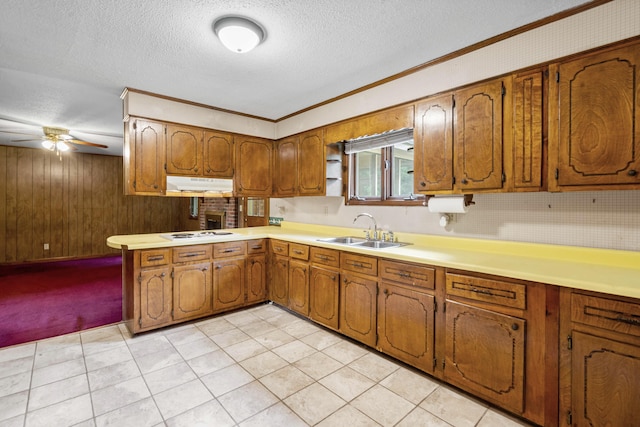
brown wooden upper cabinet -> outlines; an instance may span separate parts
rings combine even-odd
[[[510,98],[505,96],[509,79],[503,78],[462,89],[454,93],[455,104],[454,115],[454,189],[458,192],[468,192],[482,190],[488,190],[493,191],[503,189],[506,178],[503,160],[503,137],[509,134],[503,132],[505,125],[503,113],[510,110],[504,108],[504,102]]]
[[[224,178],[233,178],[234,170],[234,139],[233,134],[209,130],[204,130],[204,138],[203,175],[207,177]]]
[[[505,156],[511,140],[510,133],[503,130],[510,128],[511,119],[510,110],[511,101],[505,95],[510,88],[512,78],[507,77],[461,89],[454,92],[429,98],[417,104],[414,131],[414,188],[416,192],[431,194],[446,193],[493,192],[506,190],[506,162],[511,159]]]
[[[165,127],[163,123],[131,118],[125,131],[124,156],[125,195],[158,195],[164,193],[166,185],[166,176],[164,167],[165,161]]]
[[[167,174],[172,175],[202,175],[203,167],[203,129],[173,124],[167,124],[167,146],[166,150],[167,170]]]
[[[539,69],[516,74],[513,81],[513,185],[515,191],[537,191],[543,188],[542,174],[543,158],[543,141],[545,130],[543,123],[543,71]]]
[[[640,92],[638,67],[640,63],[640,50],[637,42],[633,44],[588,54],[572,59],[550,65],[549,144],[549,190],[630,189],[640,187]]]
[[[317,196],[325,194],[326,184],[325,178],[326,174],[326,153],[322,135],[322,129],[303,133],[280,140],[275,145],[275,169],[273,190],[275,196],[283,197],[294,196],[305,196],[310,195]]]
[[[235,192],[237,196],[271,196],[272,190],[273,164],[273,148],[271,140],[246,136],[236,136],[236,164],[234,180]]]
[[[234,155],[233,134],[182,125],[167,124],[167,174],[174,175],[199,176],[221,178],[232,178],[234,170]]]

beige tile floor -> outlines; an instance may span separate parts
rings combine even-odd
[[[132,337],[122,323],[12,347],[0,349],[0,427],[31,426],[170,426],[323,426],[475,426],[490,427],[527,425],[447,386],[273,305],[263,305],[250,309]]]

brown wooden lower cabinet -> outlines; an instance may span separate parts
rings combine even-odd
[[[639,425],[638,410],[640,406],[640,305],[636,300],[599,294],[574,291],[563,289],[561,295],[561,304],[560,403],[561,422],[574,426],[630,426]]]
[[[132,297],[139,299],[139,304],[136,304],[137,315],[135,317],[138,323],[134,322],[130,325],[130,329],[137,330],[145,330],[163,326],[172,321],[172,303],[173,289],[171,277],[171,269],[168,267],[153,268],[141,270],[137,278],[138,285],[136,290],[138,295]]]
[[[202,262],[193,264],[177,265],[173,267],[173,320],[178,321],[205,316],[212,313],[212,285],[211,262]]]
[[[289,259],[286,257],[278,256],[274,256],[271,261],[270,276],[269,293],[271,301],[283,306],[288,306],[289,290],[288,292],[289,270]]]
[[[435,328],[435,296],[405,286],[382,282],[378,298],[378,310],[377,317],[378,339],[377,348],[382,351],[426,372],[433,373],[435,366],[434,340]]]
[[[377,339],[377,282],[375,278],[367,278],[356,275],[352,273],[343,272],[341,276],[342,280],[340,288],[340,313],[339,322],[340,326],[339,331],[344,334],[361,342],[369,346],[374,347]]]
[[[340,275],[339,271],[316,266],[312,266],[311,269],[309,289],[309,317],[313,320],[332,329],[337,330],[339,326],[339,303]]]
[[[266,273],[267,267],[265,254],[258,255],[252,255],[247,258],[246,269],[246,294],[247,292],[246,301],[248,303],[255,303],[263,301],[267,299]]]
[[[245,257],[240,258],[224,258],[219,260],[215,260],[213,264],[214,288],[213,307],[216,312],[222,311],[241,306],[245,303]]]
[[[446,381],[484,397],[499,404],[503,407],[519,414],[523,412],[524,407],[525,355],[525,345],[526,323],[523,319],[494,312],[447,300],[446,305],[446,355],[444,377]]]
[[[291,259],[289,263],[289,278],[288,307],[300,314],[307,316],[309,312],[309,266],[307,262],[295,260]]]

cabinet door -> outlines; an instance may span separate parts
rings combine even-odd
[[[491,82],[460,90],[455,93],[455,113],[454,118],[455,140],[454,145],[455,159],[455,188],[460,191],[502,189],[503,182],[503,80],[497,80]]]
[[[289,262],[288,258],[276,256],[274,256],[272,260],[270,284],[269,288],[270,298],[272,301],[283,306],[288,306],[288,294]]]
[[[133,123],[134,131],[133,146],[134,160],[133,187],[136,194],[163,194],[166,186],[166,182],[164,166],[165,162],[165,129],[163,124],[159,123],[141,120],[137,120]]]
[[[446,343],[444,376],[447,381],[464,389],[471,391],[516,413],[523,413],[525,367],[524,363],[525,321],[519,318],[477,308],[449,300],[446,300]]]
[[[542,118],[543,82],[542,70],[518,75],[514,77],[513,104],[513,132],[514,188],[519,189],[525,189],[538,190],[542,185],[542,162],[543,128]]]
[[[167,163],[167,173],[174,175],[202,175],[203,153],[203,133],[202,129],[184,126],[169,124],[167,127],[167,149],[166,153]]]
[[[252,303],[264,301],[266,298],[266,258],[264,254],[260,255],[256,255],[248,257],[247,262],[246,280],[247,282],[247,303]]]
[[[272,192],[272,181],[273,173],[272,154],[273,150],[271,141],[256,138],[242,137],[244,138],[236,137],[236,164],[234,182],[236,194],[242,196],[270,196]]]
[[[245,258],[231,258],[229,259],[215,260],[214,263],[213,309],[216,311],[225,310],[243,305],[245,301]]]
[[[453,190],[453,96],[449,94],[430,98],[416,106],[416,110],[414,134],[414,191],[422,193],[434,191]]]
[[[191,318],[202,317],[212,312],[212,295],[211,264],[207,262],[194,264],[176,265],[173,270],[174,302],[174,320],[182,320]]]
[[[309,317],[317,322],[337,331],[339,324],[339,272],[335,270],[330,270],[312,266],[311,271],[309,289]]]
[[[293,196],[297,195],[298,189],[298,146],[299,136],[294,136],[277,142],[275,145],[275,163],[274,186],[274,195],[282,197]]]
[[[308,263],[304,262],[291,260],[289,263],[289,290],[288,292],[289,302],[288,306],[293,310],[307,317],[309,309],[309,268]]]
[[[640,347],[619,342],[574,331],[572,338],[573,343],[572,356],[572,410],[573,426],[630,426],[638,424],[638,405],[640,401]]]
[[[557,82],[551,83],[550,117],[558,117],[557,128],[554,119],[550,123],[550,175],[550,182],[562,186],[575,186],[629,184],[640,184],[640,91],[638,67],[640,63],[640,50],[637,44],[621,48],[593,54],[550,67],[550,71],[555,75]]]
[[[225,178],[233,178],[234,168],[234,148],[233,137],[231,134],[206,130],[204,133],[204,139],[203,174],[208,177]]]
[[[382,351],[426,372],[434,372],[434,337],[435,325],[434,308],[435,296],[382,282],[378,299],[378,346]]]
[[[372,279],[365,278],[348,273],[343,272],[340,293],[340,316],[339,321],[341,333],[358,340],[372,347],[375,346],[377,337],[376,330],[377,294],[377,281]]]
[[[159,268],[157,269],[146,269],[141,271],[138,278],[140,297],[140,315],[138,325],[141,330],[144,329],[164,326],[172,322],[172,282],[169,268]]]
[[[326,181],[326,154],[322,136],[322,130],[303,133],[300,137],[298,148],[298,191],[301,196],[308,196],[312,195],[321,196],[325,195]]]

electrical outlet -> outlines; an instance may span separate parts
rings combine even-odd
[[[49,243],[44,243],[44,250],[49,250]]]

